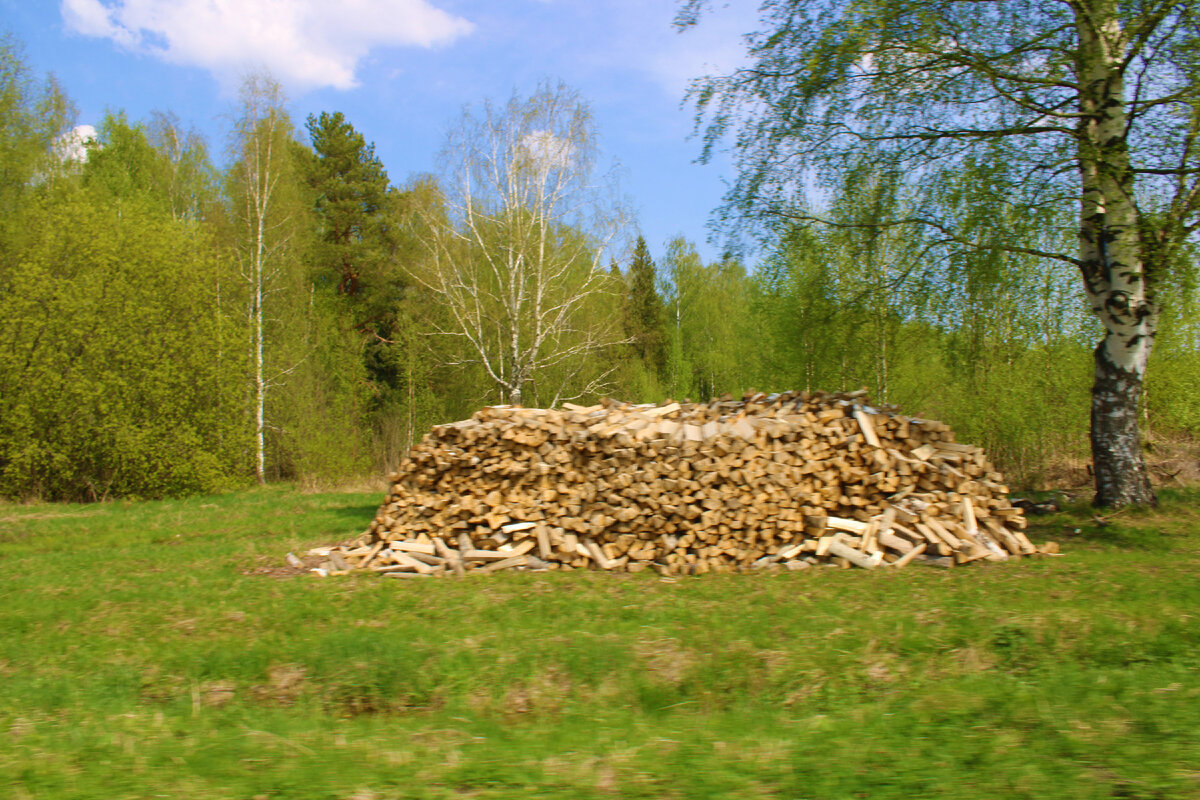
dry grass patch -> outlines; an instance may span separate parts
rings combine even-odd
[[[681,645],[678,639],[669,637],[650,639],[641,639],[634,643],[634,652],[642,668],[661,682],[674,686],[681,684],[696,661],[696,655],[692,650]]]

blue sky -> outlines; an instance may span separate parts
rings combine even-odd
[[[744,1],[716,7],[697,28],[678,33],[671,25],[678,4],[673,0],[77,0],[0,0],[0,25],[24,44],[27,61],[37,73],[54,73],[79,109],[78,123],[98,125],[106,110],[124,110],[131,119],[145,119],[154,110],[170,111],[206,136],[215,155],[223,153],[237,86],[248,69],[265,68],[285,86],[298,128],[310,112],[341,111],[375,146],[393,182],[401,185],[413,174],[434,171],[446,130],[466,105],[528,93],[543,79],[561,80],[580,91],[593,108],[604,154],[622,167],[622,185],[654,256],[660,259],[669,238],[684,234],[711,260],[718,249],[706,243],[708,223],[731,171],[724,156],[707,165],[694,164],[701,144],[692,134],[692,110],[682,104],[690,78],[727,70],[742,62],[742,35],[753,29],[757,3]]]

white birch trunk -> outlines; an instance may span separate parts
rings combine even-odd
[[[280,222],[273,219],[276,191],[283,168],[278,159],[286,157],[286,152],[277,152],[275,139],[281,132],[280,89],[274,82],[251,79],[243,87],[244,116],[239,123],[242,173],[247,239],[242,274],[250,285],[249,319],[253,370],[254,462],[255,479],[262,485],[266,481],[265,429],[267,396],[272,383],[267,374],[265,337],[267,320],[265,306],[273,280],[280,272],[274,261],[284,241],[276,230]]]
[[[1094,351],[1095,371],[1091,417],[1091,441],[1096,487],[1096,506],[1120,506],[1155,502],[1141,452],[1137,413],[1146,369],[1158,322],[1159,309],[1148,291],[1134,186],[1127,141],[1128,123],[1125,111],[1125,85],[1121,64],[1126,48],[1114,0],[1095,0],[1077,5],[1076,20],[1080,45],[1081,118],[1079,143],[1082,201],[1080,232],[1081,271],[1093,312],[1107,331]]]

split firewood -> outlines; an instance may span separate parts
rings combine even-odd
[[[369,529],[346,546],[314,549],[326,574],[389,567],[378,574],[489,574],[498,570],[593,569],[634,572],[651,569],[666,575],[793,568],[792,564],[837,564],[864,568],[997,560],[1043,552],[1024,536],[1025,514],[1010,503],[1002,477],[977,446],[957,442],[946,424],[903,417],[895,407],[871,408],[862,392],[837,394],[790,392],[776,395],[754,394],[702,403],[631,404],[608,400],[589,406],[566,404],[560,409],[486,407],[467,420],[434,427],[409,453]]]
[[[477,571],[485,573],[503,570],[512,567],[525,566],[528,561],[528,557],[522,555],[494,562],[481,568]]]
[[[427,574],[433,571],[432,567],[407,554],[400,552],[393,552],[393,560],[398,565],[411,567],[415,571],[422,574]]]
[[[852,548],[840,541],[834,540],[829,544],[827,551],[831,556],[843,558],[855,565],[867,569],[875,569],[882,560],[882,553],[877,557],[873,556],[869,557]]]
[[[895,562],[891,562],[890,566],[894,568],[902,568],[906,566],[917,557],[922,555],[925,551],[927,546],[924,542],[917,545]]]
[[[374,544],[374,546],[370,548],[368,552],[359,564],[359,568],[365,568],[369,566],[371,562],[384,547],[385,543],[382,539]]]
[[[552,553],[550,545],[548,532],[544,526],[538,525],[535,530],[535,533],[538,545],[540,558],[548,562],[552,557]]]
[[[427,544],[411,541],[395,541],[390,544],[392,551],[402,551],[410,553],[418,553],[428,555],[434,555],[437,547],[433,544]]]

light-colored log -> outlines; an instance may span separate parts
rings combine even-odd
[[[933,516],[928,516],[925,520],[925,526],[929,529],[940,539],[953,549],[958,550],[963,547],[963,543]]]
[[[432,567],[402,552],[397,552],[393,551],[393,559],[397,565],[409,565],[417,572],[423,574],[427,574],[433,571]]]
[[[613,564],[612,560],[608,558],[599,546],[593,541],[589,539],[581,542],[587,554],[595,561],[597,565],[603,569],[608,570],[613,568]]]
[[[854,411],[854,416],[859,425],[861,431],[866,442],[873,447],[880,448],[880,442],[876,434],[873,423],[870,416],[865,413],[862,409],[856,407]]]
[[[878,543],[895,551],[902,554],[906,554],[910,552],[914,549],[914,545],[904,538],[889,531],[880,533],[877,536]]]
[[[482,573],[491,573],[515,567],[525,566],[528,562],[528,556],[520,555],[498,561],[493,562],[479,568],[475,571]]]
[[[827,527],[836,530],[845,531],[860,536],[866,532],[869,526],[869,523],[857,520],[830,516],[827,519]]]
[[[878,557],[868,556],[852,548],[840,541],[834,540],[828,545],[827,554],[845,559],[852,564],[868,570],[875,569],[882,559],[882,554]]]
[[[411,541],[393,541],[389,545],[393,552],[400,551],[430,555],[435,554],[436,548],[434,544],[427,544]]]
[[[888,565],[893,568],[902,568],[906,566],[913,560],[924,553],[927,547],[926,543],[920,543],[896,561]]]
[[[465,568],[458,551],[450,549],[440,537],[434,537],[432,541],[438,554],[443,558],[458,577],[465,577]]]
[[[526,539],[526,540],[516,545],[503,545],[498,548],[499,552],[506,553],[508,556],[513,557],[527,553],[533,549],[536,545],[534,541]]]
[[[545,526],[540,525],[535,528],[535,533],[538,545],[539,555],[543,560],[548,561],[552,560],[552,551],[549,534]]]
[[[464,562],[487,561],[497,561],[506,559],[512,557],[511,553],[498,550],[472,549],[461,553]]]

